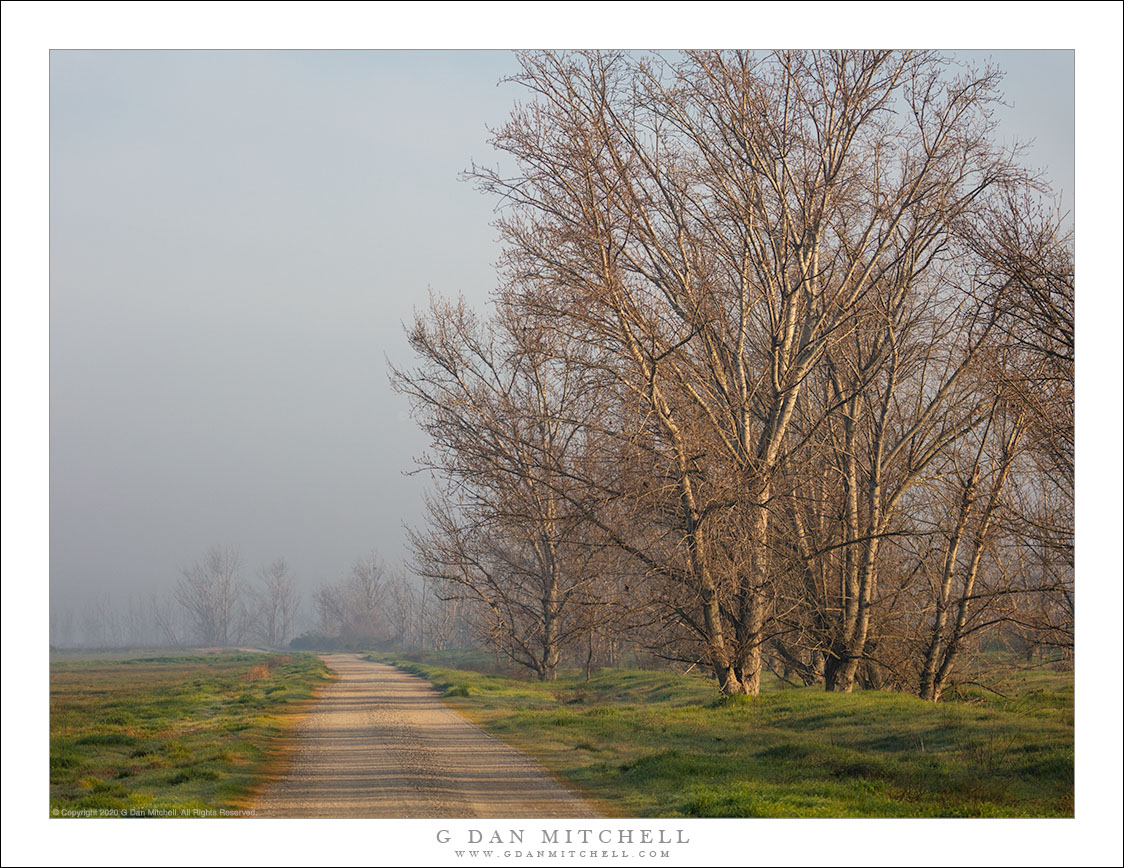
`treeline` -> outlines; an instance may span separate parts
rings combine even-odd
[[[302,592],[293,571],[283,556],[263,565],[247,580],[239,551],[234,545],[218,544],[184,569],[170,590],[122,596],[103,592],[81,601],[54,599],[50,609],[50,642],[56,648],[178,647],[253,645],[313,649],[390,647],[440,650],[469,647],[475,640],[458,600],[441,598],[433,583],[387,567],[374,551],[356,559],[348,575],[336,582],[324,582],[310,594]]]
[[[388,570],[376,553],[372,552],[355,562],[349,575],[339,583],[322,585],[312,596],[317,625],[293,642],[298,647],[384,647],[443,650],[468,647],[475,641],[462,615],[462,607],[456,599],[442,599],[432,582],[411,576],[401,569]]]
[[[890,686],[936,700],[955,677],[964,651],[984,636],[1073,648],[1073,238],[1046,205],[1049,190],[995,134],[999,73],[957,68],[931,52],[693,52],[675,60],[615,53],[523,53],[518,81],[527,95],[493,139],[506,161],[503,171],[474,167],[470,174],[500,205],[497,227],[506,249],[493,313],[485,319],[460,302],[434,298],[408,330],[417,363],[391,373],[433,446],[420,462],[437,478],[425,526],[412,533],[413,567],[445,601],[458,601],[477,636],[544,679],[554,678],[561,656],[623,643],[711,669],[724,693],[757,693],[765,665],[788,679],[837,691]]]
[[[182,569],[177,581],[170,589],[126,596],[124,600],[105,591],[78,603],[76,612],[73,601],[52,599],[50,633],[52,646],[96,648],[130,647],[225,646],[251,643],[280,648],[292,637],[292,630],[302,608],[294,577],[284,557],[259,567],[253,581],[247,582],[243,574],[241,555],[235,545],[221,544],[212,546],[204,556]]]

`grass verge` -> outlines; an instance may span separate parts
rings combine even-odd
[[[250,793],[281,755],[280,736],[293,724],[319,684],[331,678],[316,655],[237,653],[213,655],[153,656],[129,659],[52,661],[50,672],[50,807],[52,816],[195,816],[244,809]]]
[[[576,676],[543,683],[443,666],[430,655],[424,663],[394,655],[374,654],[372,659],[391,663],[432,681],[450,705],[507,742],[534,756],[562,780],[576,787],[609,815],[637,817],[1048,817],[1073,815],[1073,674],[1035,671],[1011,682],[1002,695],[982,691],[936,705],[908,695],[885,692],[828,694],[817,688],[786,689],[771,681],[760,697],[721,701],[711,679],[640,670],[601,671],[588,682]]]

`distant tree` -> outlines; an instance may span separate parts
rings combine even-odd
[[[417,631],[420,647],[424,649],[445,650],[472,646],[473,636],[467,614],[467,607],[461,599],[441,595],[441,584],[422,574],[417,601]]]
[[[387,620],[384,610],[388,589],[386,566],[374,550],[356,559],[344,588],[344,594],[346,617],[345,634],[366,638],[386,634]]]
[[[1072,501],[1073,279],[1071,239],[1033,208],[1047,190],[996,135],[999,71],[956,67],[934,51],[684,52],[674,60],[617,52],[523,53],[515,80],[528,94],[492,141],[512,161],[503,171],[474,167],[471,175],[501,202],[497,227],[506,244],[493,320],[484,322],[460,304],[435,301],[408,333],[420,366],[392,374],[433,446],[420,463],[438,479],[427,531],[414,533],[415,567],[448,600],[457,599],[493,647],[550,679],[562,652],[582,649],[589,669],[600,637],[630,631],[665,659],[709,666],[724,694],[758,693],[763,664],[804,684],[822,681],[830,691],[894,687],[936,697],[947,688],[966,645],[1000,626],[1063,645],[1072,638]]]
[[[202,559],[185,568],[176,587],[175,595],[186,615],[196,639],[204,645],[226,645],[240,641],[244,618],[239,579],[240,555],[232,545],[216,545],[211,548]]]
[[[389,615],[393,630],[397,635],[397,641],[403,647],[422,647],[422,632],[419,628],[419,596],[417,590],[404,571],[398,568],[392,575],[389,584]]]
[[[158,595],[154,592],[150,594],[148,599],[150,615],[152,621],[156,644],[174,647],[183,644],[183,627],[182,622],[177,616],[174,595],[165,592]]]
[[[255,604],[255,632],[262,642],[271,647],[280,647],[289,636],[296,613],[298,601],[296,588],[287,563],[283,557],[279,557],[259,570],[259,583],[253,593]]]
[[[389,630],[386,608],[389,586],[386,567],[376,552],[372,551],[355,561],[348,576],[339,582],[322,585],[312,598],[318,621],[318,631],[321,636],[354,641],[364,641],[387,638]]]
[[[317,634],[326,637],[332,636],[337,637],[343,633],[347,619],[345,599],[341,585],[337,584],[324,583],[313,595],[313,604],[317,618]]]

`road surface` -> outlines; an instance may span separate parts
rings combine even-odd
[[[431,683],[387,665],[367,661],[355,654],[323,655],[324,661],[338,676],[294,730],[292,760],[284,777],[263,787],[252,806],[256,817],[594,817],[598,813],[555,780],[530,757],[502,743],[443,704]]]

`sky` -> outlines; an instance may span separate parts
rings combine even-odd
[[[274,557],[285,556],[305,590],[344,577],[355,558],[374,549],[390,566],[407,558],[402,524],[419,524],[425,477],[407,475],[426,443],[388,383],[387,364],[411,363],[402,325],[432,293],[462,295],[482,310],[495,284],[496,234],[490,224],[494,202],[459,176],[473,163],[495,163],[487,129],[502,125],[521,89],[498,81],[518,68],[506,51],[54,51],[50,54],[50,579],[54,604],[109,594],[112,600],[172,587],[184,568],[214,544],[232,544],[241,551],[244,580]],[[1002,137],[1034,142],[1027,160],[1045,169],[1071,209],[1073,186],[1074,55],[1071,51],[966,53],[965,60],[996,63],[1007,71]]]
[[[55,52],[51,56],[51,579],[53,595],[80,596],[93,589],[123,593],[173,584],[182,568],[218,542],[239,547],[248,579],[257,566],[282,554],[305,588],[344,577],[354,558],[375,549],[391,564],[404,558],[402,524],[419,516],[423,479],[405,476],[424,445],[403,398],[389,389],[386,360],[410,362],[402,325],[433,292],[463,295],[482,308],[494,283],[493,203],[458,176],[472,163],[491,160],[487,126],[504,122],[512,92],[496,85],[514,66],[507,52]]]

